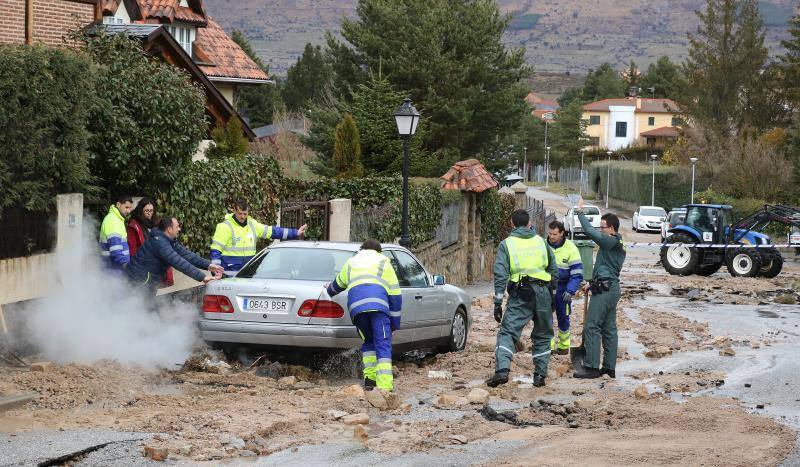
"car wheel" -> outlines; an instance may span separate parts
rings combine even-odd
[[[468,330],[467,324],[468,325],[466,313],[463,308],[459,307],[455,312],[451,326],[451,330],[447,346],[443,349],[449,352],[455,352],[462,351],[466,345]]]
[[[743,249],[741,250],[737,250],[728,256],[727,266],[729,273],[734,277],[753,277],[757,275],[761,268],[761,261],[756,252],[751,252]]]

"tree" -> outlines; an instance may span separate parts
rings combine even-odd
[[[206,156],[210,159],[234,157],[240,157],[248,153],[250,148],[248,139],[243,135],[243,126],[238,117],[232,117],[226,126],[218,125],[212,130],[212,137],[214,144],[206,151]]]
[[[338,178],[359,178],[363,176],[363,167],[361,163],[361,148],[359,138],[359,132],[354,119],[351,114],[345,114],[344,118],[336,128],[334,142],[334,151],[332,162]]]
[[[596,70],[589,70],[582,92],[582,98],[584,102],[591,102],[604,99],[625,97],[626,90],[624,81],[617,74],[609,63],[604,63]]]
[[[590,144],[586,131],[587,121],[583,119],[583,107],[580,102],[574,101],[565,107],[562,107],[556,115],[555,121],[551,128],[552,132],[552,142],[553,151],[551,154],[551,160],[555,154],[555,159],[558,163],[552,165],[558,166],[564,163],[579,161],[580,151]]]
[[[307,43],[303,53],[296,63],[288,69],[286,82],[282,92],[284,102],[289,111],[304,111],[317,102],[321,102],[326,94],[330,91],[332,69],[320,47]]]
[[[688,91],[681,101],[682,106],[690,117],[709,126],[723,135],[734,135],[749,129],[762,129],[768,127],[773,120],[780,117],[781,108],[768,110],[770,104],[763,102],[773,91],[772,74],[762,74],[768,51],[764,45],[764,30],[756,0],[707,0],[705,12],[696,12],[701,21],[696,33],[689,35],[689,57],[683,66],[688,82]]]
[[[680,99],[683,94],[686,90],[686,80],[680,68],[675,64],[666,56],[662,56],[654,64],[650,64],[647,70],[642,77],[641,85],[642,89],[642,95],[646,97]]]
[[[100,184],[108,193],[121,192],[148,194],[166,190],[181,169],[190,163],[200,141],[206,135],[205,96],[202,88],[191,83],[188,75],[178,68],[146,55],[138,40],[121,35],[100,35],[92,37],[78,35],[85,45],[85,50],[99,66],[96,85],[94,91],[97,97],[91,110],[92,115],[88,128],[92,135],[89,141],[90,158],[92,173],[100,178]]]
[[[565,90],[557,100],[560,107],[565,107],[571,103],[576,101],[583,103],[582,96],[582,88],[576,87]]]
[[[626,87],[626,91],[632,88],[636,88],[640,87],[642,78],[641,73],[639,69],[633,60],[631,60],[628,69],[623,72],[621,77]]]
[[[800,105],[800,14],[796,14],[790,19],[788,31],[790,38],[780,43],[787,52],[779,57],[780,63],[783,73],[783,87],[786,93],[787,97],[796,107]]]
[[[238,87],[236,95],[236,107],[240,114],[247,118],[250,127],[259,127],[272,123],[275,109],[282,106],[281,93],[278,82],[274,84],[270,83]],[[231,37],[258,66],[269,76],[269,69],[255,52],[249,42],[241,31],[234,30]]]
[[[78,51],[38,46],[22,46],[0,45],[0,121],[0,213],[0,217],[4,208],[17,205],[31,211],[45,211],[53,205],[57,194],[72,192],[93,193],[93,179],[90,173],[87,125],[92,118],[97,82],[97,69],[86,54]]]
[[[520,81],[532,71],[525,63],[523,49],[508,50],[501,40],[510,18],[501,14],[495,1],[487,0],[359,0],[356,12],[356,18],[342,20],[342,35],[352,47],[349,51],[335,41],[329,42],[330,56],[335,57],[333,68],[337,73],[364,69],[386,78],[394,89],[407,91],[427,122],[426,150],[441,157],[438,162],[449,164],[461,157],[473,157],[483,154],[493,143],[515,132],[527,110],[523,97],[527,93]],[[346,94],[337,90],[336,95]]]

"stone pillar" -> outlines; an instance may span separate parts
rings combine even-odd
[[[350,242],[350,227],[352,204],[351,199],[334,199],[329,201],[329,240],[337,242]]]
[[[514,192],[515,205],[515,209],[526,209],[526,199],[528,187],[524,183],[518,182],[510,187]]]
[[[57,196],[57,209],[56,252],[72,251],[81,249],[83,228],[83,194],[63,194]]]

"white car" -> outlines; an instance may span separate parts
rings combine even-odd
[[[578,217],[574,212],[574,208],[570,208],[566,215],[564,216],[563,221],[567,235],[571,236],[574,229],[574,236],[583,235],[583,230],[580,224]],[[591,225],[595,228],[599,230],[601,219],[601,214],[600,210],[597,206],[589,205],[585,205],[583,211]]]
[[[685,221],[687,210],[686,208],[673,208],[667,215],[666,220],[662,223],[661,230],[661,238],[663,244],[669,235],[669,231],[673,228],[684,223]]]
[[[632,219],[632,227],[634,231],[658,231],[660,232],[662,225],[666,219],[667,213],[663,208],[656,206],[640,206],[634,213]]]

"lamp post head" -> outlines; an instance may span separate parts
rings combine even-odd
[[[411,103],[410,98],[405,98],[402,105],[396,109],[394,115],[399,135],[405,137],[410,137],[414,135],[416,131],[420,116],[419,112],[414,107]]]
[[[611,150],[607,151],[607,155],[610,157],[613,153],[613,151],[609,151]]]
[[[657,160],[658,155],[656,154],[652,154],[651,153],[650,158],[655,162],[656,158]]]
[[[548,146],[545,148],[549,151],[551,148],[552,147]]]
[[[690,162],[694,165],[698,160],[699,159],[695,157],[691,157],[690,159],[689,157]]]

